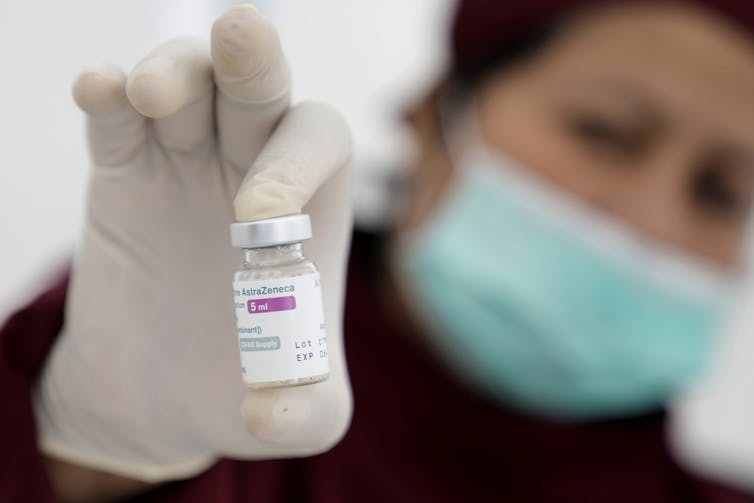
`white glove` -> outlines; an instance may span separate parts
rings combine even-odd
[[[231,8],[213,25],[211,45],[197,39],[177,39],[155,49],[128,76],[108,65],[93,66],[82,73],[74,85],[74,99],[88,115],[89,142],[93,164],[84,232],[75,257],[64,328],[50,355],[36,392],[35,407],[41,450],[57,458],[150,482],[187,477],[206,469],[219,456],[248,459],[302,456],[324,451],[336,443],[348,427],[352,404],[342,345],[342,314],[345,266],[351,221],[346,167],[351,153],[348,127],[334,110],[322,104],[302,104],[289,109],[290,76],[275,29],[250,5]],[[234,207],[237,220],[253,220],[304,211],[311,215],[314,239],[304,245],[305,254],[316,262],[321,272],[331,371],[329,380],[308,386],[251,391],[242,386],[232,291],[232,274],[242,263],[242,251],[230,247],[229,232]]]
[[[706,476],[730,483],[754,493],[754,366],[751,361],[754,354],[754,296],[750,294],[736,305],[731,317],[729,328],[721,339],[708,373],[698,384],[677,399],[671,407],[670,439],[672,448],[681,463]]]

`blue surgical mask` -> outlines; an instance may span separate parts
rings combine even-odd
[[[478,143],[461,158],[455,184],[434,216],[399,249],[398,261],[430,330],[431,338],[453,367],[475,387],[509,404],[546,416],[568,419],[597,419],[639,414],[655,410],[703,371],[730,292],[730,280],[721,272],[678,251],[660,245],[540,179]]]

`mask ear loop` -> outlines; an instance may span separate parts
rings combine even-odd
[[[475,96],[468,91],[450,83],[447,88],[439,97],[437,107],[438,132],[447,157],[455,171],[463,169],[462,159],[469,146],[482,139],[481,128],[479,124],[478,103]]]
[[[453,171],[456,176],[465,170],[461,161],[462,154],[471,143],[468,128],[474,121],[476,107],[473,100],[468,98],[469,94],[461,92],[458,88],[448,84],[446,88],[439,91],[436,96],[434,109],[437,129],[439,148],[443,149]],[[392,241],[390,254],[394,257],[400,257],[409,255],[408,250],[414,248],[420,240],[426,229],[420,228],[403,231],[401,236],[396,236]],[[400,279],[406,276],[402,268],[405,264],[398,260],[392,260],[391,267],[397,268],[394,277]],[[446,193],[445,200],[438,203],[439,207],[434,209],[434,213],[441,212],[443,207],[448,203]],[[408,291],[412,291],[413,287],[408,283],[401,285]],[[413,310],[417,310],[417,306],[413,306]],[[448,189],[453,192],[453,186]]]

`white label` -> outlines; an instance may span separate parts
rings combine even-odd
[[[319,273],[280,279],[235,281],[233,284],[243,381],[249,384],[262,383],[318,376],[329,372],[327,345]]]

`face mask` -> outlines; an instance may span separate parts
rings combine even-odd
[[[571,419],[595,419],[638,414],[656,409],[703,370],[729,294],[729,280],[719,272],[675,250],[666,249],[590,208],[580,201],[535,178],[502,157],[475,146],[460,162],[457,182],[434,217],[399,251],[399,262],[435,342],[450,363],[475,386],[509,404],[552,417]]]

